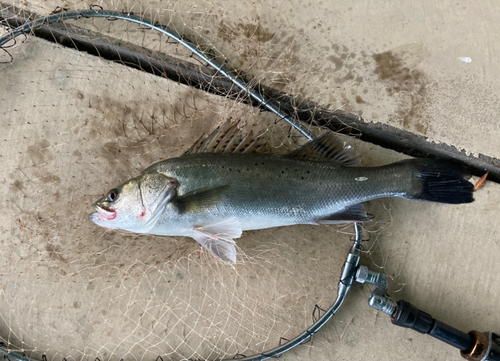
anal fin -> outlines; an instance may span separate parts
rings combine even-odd
[[[374,218],[367,213],[362,204],[355,204],[339,212],[335,213],[323,218],[316,221],[316,223],[321,224],[336,224],[356,222],[365,222],[370,221]]]

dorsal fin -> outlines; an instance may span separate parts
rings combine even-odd
[[[234,153],[243,154],[256,153],[263,154],[267,150],[266,143],[262,141],[260,137],[255,138],[252,131],[245,136],[238,133],[238,126],[239,122],[232,122],[229,120],[221,126],[220,126],[215,130],[205,139],[203,139],[204,136],[197,140],[189,150],[182,155],[198,153]]]
[[[199,153],[213,153],[222,140],[229,131],[233,129],[233,125],[231,122],[231,118],[227,121],[221,126],[217,127],[208,137],[203,143],[199,149]]]
[[[360,161],[358,154],[349,146],[345,146],[332,132],[328,132],[320,137],[289,153],[285,156],[301,160],[308,160],[322,162],[334,162],[347,167],[353,167],[359,165]]]
[[[235,153],[239,153],[243,152],[254,139],[253,130],[251,130],[247,135],[243,136],[241,140],[235,144],[236,146],[233,151]]]
[[[205,135],[205,133],[203,133],[198,139],[183,155],[191,154],[193,153],[197,153],[200,148],[201,145],[203,141],[202,140]]]
[[[239,131],[237,127],[239,123],[239,122],[240,121],[236,122],[229,128],[225,134],[221,139],[214,150],[215,153],[220,152],[225,152],[228,147],[230,148],[230,144],[231,140],[235,139],[236,132]],[[232,124],[229,121],[227,123]]]

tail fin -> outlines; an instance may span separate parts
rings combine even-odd
[[[454,204],[469,203],[474,202],[473,193],[474,187],[472,183],[468,181],[470,175],[466,167],[460,163],[449,160],[421,159],[403,161],[411,165],[414,170],[414,177],[416,177],[412,183],[416,185],[416,192],[412,194],[413,193],[408,191],[407,198],[442,203]]]

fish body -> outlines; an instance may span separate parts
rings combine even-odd
[[[236,138],[234,127],[226,124],[183,156],[169,159],[154,164],[95,203],[96,211],[89,216],[90,220],[104,227],[157,235],[192,237],[213,254],[225,261],[236,261],[234,239],[241,236],[242,231],[300,224],[321,224],[370,221],[361,203],[378,198],[391,197],[447,203],[471,203],[473,185],[465,179],[466,175],[462,168],[448,161],[423,159],[402,161],[381,167],[354,167],[358,162],[356,157],[338,141],[331,132],[286,155],[253,154],[244,151],[238,152],[238,147],[252,150],[252,139]],[[245,148],[240,145],[244,142],[248,143]]]
[[[411,183],[411,172],[402,170],[404,163],[396,167],[366,168],[350,168],[327,162],[304,161],[276,155],[248,155],[203,153],[165,160],[154,165],[143,172],[158,172],[179,180],[178,194],[182,196],[193,192],[214,194],[206,199],[193,200],[188,211],[183,210],[182,202],[172,202],[167,206],[164,214],[148,233],[163,235],[185,235],[186,230],[200,224],[214,224],[230,218],[235,218],[240,222],[242,231],[298,224],[316,224],[330,215],[337,213],[355,204],[382,197],[405,197],[407,185]]]

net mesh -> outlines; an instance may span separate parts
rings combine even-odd
[[[266,138],[274,152],[286,152],[305,141],[283,123],[251,106],[247,95],[239,91],[223,97],[173,81],[30,36],[11,43],[12,62],[2,65],[0,144],[1,182],[0,257],[5,265],[0,292],[0,334],[8,347],[38,358],[44,353],[48,359],[102,360],[141,359],[211,359],[261,353],[298,334],[313,323],[312,310],[329,307],[335,298],[339,269],[349,244],[351,228],[302,226],[247,232],[237,241],[241,258],[233,268],[218,262],[191,239],[139,235],[100,228],[86,220],[92,203],[107,191],[157,161],[182,154],[196,140],[230,118],[242,121],[243,132],[252,129]],[[237,10],[209,2],[98,2],[102,8],[130,12],[168,26],[189,38],[214,57],[241,71],[252,85],[263,84],[288,95],[300,106],[302,97],[320,99],[332,109],[345,106],[333,98],[331,89],[321,87],[322,65],[313,64],[305,71],[307,47],[298,56],[296,38],[301,36],[281,24],[262,24],[258,16],[273,8],[261,9],[237,21]],[[214,79],[212,93],[227,91],[217,87],[219,75],[166,36],[127,22],[101,19],[81,19],[61,26],[72,33],[76,25],[92,44],[104,41],[138,51],[153,63],[171,57]],[[34,2],[27,4],[13,3],[42,17],[58,7],[76,9],[90,8],[90,2]],[[379,221],[369,227],[374,236],[391,221]],[[370,252],[377,255],[384,253],[375,246]],[[390,211],[383,211],[381,219],[389,219]],[[6,52],[1,60],[9,60]]]

